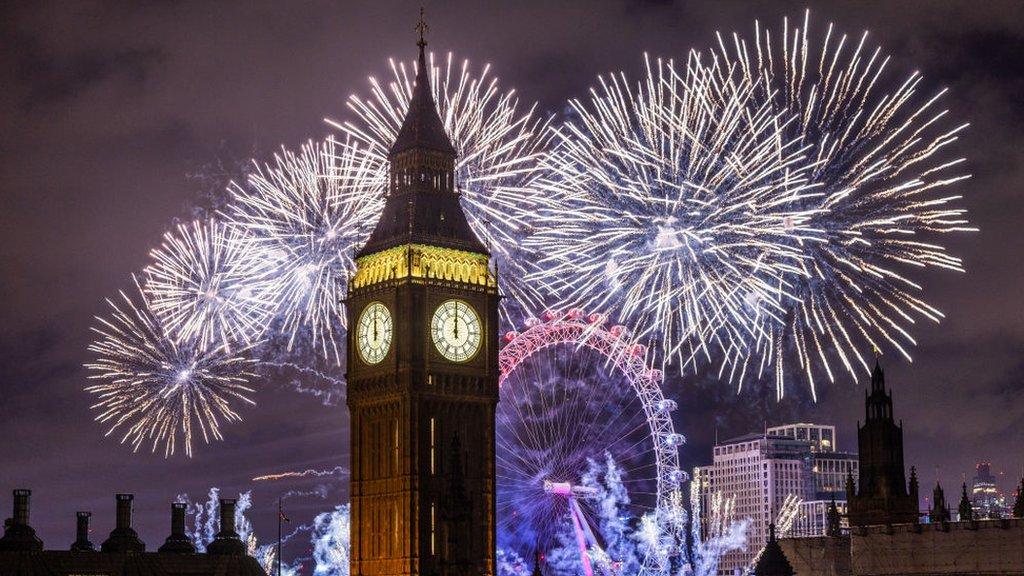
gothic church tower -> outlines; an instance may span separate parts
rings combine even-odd
[[[456,151],[447,135],[432,96],[421,28],[417,76],[409,109],[390,152],[389,191],[380,221],[356,259],[357,268],[346,299],[348,319],[347,374],[351,430],[352,539],[351,568],[352,576],[474,576],[495,574],[495,409],[498,399],[498,292],[487,249],[473,233],[460,206],[454,172]]]

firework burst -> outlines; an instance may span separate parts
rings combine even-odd
[[[809,16],[807,12],[801,27],[784,20],[779,36],[756,24],[751,42],[735,33],[728,39],[719,35],[710,70],[719,85],[753,85],[756,99],[771,107],[774,113],[794,120],[783,127],[784,138],[809,145],[807,179],[816,192],[787,204],[791,209],[809,215],[808,225],[821,241],[802,242],[796,237],[789,239],[807,256],[798,262],[798,274],[789,274],[779,300],[785,311],[780,322],[777,314],[759,317],[763,329],[753,330],[756,373],[774,373],[779,396],[790,367],[798,367],[814,391],[815,373],[821,371],[831,382],[838,367],[855,377],[871,371],[865,352],[895,350],[910,360],[908,348],[916,343],[910,331],[918,317],[938,322],[943,314],[921,298],[922,286],[912,276],[925,267],[963,271],[961,260],[935,241],[939,235],[973,230],[950,187],[969,177],[962,172],[964,160],[948,153],[967,124],[951,124],[940,102],[945,90],[931,95],[922,94],[922,76],[915,71],[898,84],[885,75],[889,58],[868,46],[866,31],[858,40],[837,33],[830,24],[819,45],[808,39]]]
[[[755,314],[774,312],[766,303],[777,303],[780,279],[797,268],[801,255],[792,238],[812,242],[816,234],[806,224],[811,215],[791,206],[809,194],[800,168],[804,149],[781,138],[784,123],[766,106],[754,106],[751,85],[716,84],[693,56],[681,70],[672,62],[646,60],[646,77],[634,87],[621,73],[603,79],[587,100],[570,102],[575,119],[560,129],[541,187],[551,204],[542,208],[537,232],[525,241],[541,256],[539,270],[527,277],[560,293],[564,304],[614,310],[638,336],[658,345],[650,347],[664,363],[677,359],[685,364],[720,354],[733,369],[742,368]]]
[[[275,299],[270,290],[273,286],[268,280],[270,273],[265,260],[249,247],[252,241],[237,230],[215,220],[179,225],[176,230],[165,235],[162,246],[150,252],[154,262],[145,269],[145,288],[151,308],[167,331],[178,343],[194,341],[201,347],[221,346],[229,351],[235,341],[249,346],[259,340],[275,311]]]
[[[366,240],[383,207],[383,196],[378,192],[387,178],[375,155],[365,153],[356,145],[329,140],[304,144],[298,153],[285,150],[275,156],[274,163],[257,169],[248,179],[247,185],[231,184],[234,203],[226,216],[252,239],[252,249],[265,265],[275,270],[270,279],[274,286],[271,292],[278,295],[279,321],[290,351],[302,333],[308,331],[312,342],[327,357],[340,364],[338,341],[344,327],[345,317],[340,300],[349,275],[354,269],[353,251]]]
[[[551,137],[547,120],[541,119],[533,107],[521,107],[514,91],[502,91],[486,65],[477,77],[470,69],[468,61],[457,64],[450,53],[444,63],[435,64],[431,54],[431,85],[446,131],[458,153],[456,161],[456,181],[470,225],[493,253],[500,268],[505,270],[503,288],[525,313],[539,311],[543,301],[533,285],[524,281],[529,259],[521,253],[522,239],[535,229],[534,216],[543,201],[535,184],[539,162]],[[386,193],[386,155],[402,124],[414,87],[415,65],[391,61],[391,79],[383,83],[370,77],[370,98],[349,97],[348,107],[355,115],[354,121],[329,123],[350,136],[368,145],[368,150],[379,157],[378,195]]]
[[[136,452],[143,445],[149,443],[154,453],[163,444],[165,458],[174,454],[180,437],[187,455],[192,456],[193,437],[197,429],[204,442],[223,439],[220,428],[222,422],[236,422],[242,419],[232,406],[234,402],[254,404],[249,395],[254,391],[247,384],[251,376],[252,361],[242,356],[246,349],[238,346],[232,354],[221,347],[203,347],[198,340],[175,340],[167,337],[137,279],[134,281],[138,292],[134,298],[121,291],[121,304],[109,299],[110,315],[105,318],[97,317],[98,325],[92,329],[99,337],[87,348],[96,358],[84,366],[92,372],[88,378],[100,381],[85,388],[99,399],[91,408],[99,412],[95,420],[110,426],[106,435],[121,432],[121,443],[130,444]]]

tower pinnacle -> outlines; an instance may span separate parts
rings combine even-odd
[[[425,39],[425,34],[429,31],[429,27],[425,21],[425,9],[421,5],[420,12],[420,19],[415,29],[419,32],[420,37],[418,43],[420,49],[421,59],[425,47],[427,43]]]

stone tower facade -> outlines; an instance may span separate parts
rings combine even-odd
[[[853,481],[848,482],[848,517],[850,526],[910,523],[918,522],[918,488],[916,476],[912,471],[908,487],[904,464],[902,423],[896,424],[893,417],[893,406],[891,394],[886,390],[884,376],[881,366],[877,362],[872,374],[871,389],[866,398],[866,419],[863,426],[858,426],[859,470],[859,482],[855,489]]]
[[[434,101],[421,37],[417,75],[409,109],[390,152],[389,191],[380,221],[356,257],[357,266],[346,300],[348,319],[347,375],[351,430],[352,539],[351,570],[352,575],[494,576],[495,572],[495,409],[498,399],[498,289],[488,250],[473,233],[462,210],[455,186],[455,150],[445,131]]]

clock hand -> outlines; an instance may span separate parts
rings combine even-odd
[[[378,338],[378,328],[377,319],[378,311],[375,306],[373,317],[373,338],[375,342]]]
[[[454,336],[457,341],[458,337],[458,303],[456,302],[454,306],[455,307],[454,322]]]

